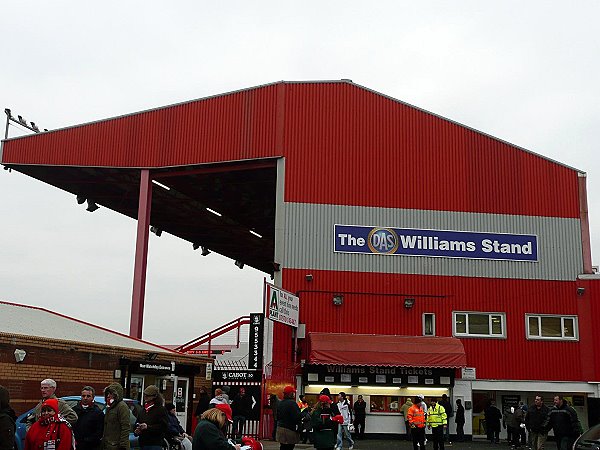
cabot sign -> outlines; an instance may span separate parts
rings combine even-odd
[[[213,381],[260,381],[262,372],[260,371],[252,371],[230,370],[231,371],[223,370],[213,370]]]

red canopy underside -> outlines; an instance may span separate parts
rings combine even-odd
[[[349,334],[339,333],[309,333],[310,349],[309,364],[327,364],[361,366],[427,367],[438,368],[454,368],[466,366],[466,356],[461,340],[451,337],[436,337],[414,336]]]

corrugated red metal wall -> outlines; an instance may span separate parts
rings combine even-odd
[[[348,84],[332,85],[287,85],[285,151],[290,160],[286,167],[286,200],[293,202],[359,205],[453,211],[482,212],[567,217],[579,217],[576,172],[505,143],[420,110]]]
[[[579,315],[579,330],[592,330],[591,315],[584,314],[590,306],[596,318],[600,312],[597,299],[587,292],[584,296],[577,296],[577,282],[475,278],[312,271],[313,281],[309,282],[304,279],[307,271],[286,269],[284,273],[284,283],[287,289],[298,293],[300,299],[300,323],[307,323],[307,331],[412,335],[422,335],[422,313],[427,312],[436,314],[436,335],[441,336],[452,336],[452,311],[505,312],[507,339],[462,338],[469,365],[477,368],[477,376],[481,379],[560,380],[587,381],[598,378],[598,362],[594,373],[591,357],[595,360],[591,337],[575,342],[526,340],[525,313]],[[332,306],[333,293],[344,293],[343,306]],[[414,308],[406,310],[403,305],[405,296],[415,298]],[[278,342],[279,352],[290,343]],[[594,342],[599,342],[600,332],[594,331]]]
[[[230,94],[125,116],[8,141],[4,148],[3,162],[10,163],[122,167],[156,167],[265,157],[274,155],[276,84],[262,88],[246,90]]]
[[[575,171],[490,137],[350,83],[349,82],[275,84],[104,121],[8,141],[4,148],[3,163],[145,167],[168,166],[278,156],[287,157],[285,201],[329,204],[342,204],[386,207],[567,217],[578,217],[577,176]]]

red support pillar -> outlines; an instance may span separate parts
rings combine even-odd
[[[135,338],[142,339],[142,333],[144,305],[148,246],[152,193],[152,189],[149,169],[141,170],[139,197],[138,217],[133,286],[132,303],[130,321],[130,330],[129,335]]]

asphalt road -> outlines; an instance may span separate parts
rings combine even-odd
[[[354,450],[412,450],[412,442],[400,440],[389,440],[368,439],[364,440],[355,441]],[[446,450],[484,450],[488,449],[493,450],[510,450],[511,446],[506,443],[496,444],[494,445],[485,440],[476,440],[474,441],[448,444],[444,445]],[[265,441],[261,441],[265,450],[279,450],[279,443],[265,439]],[[307,450],[314,449],[313,445],[297,444],[294,450]],[[548,442],[546,446],[547,450],[555,450],[555,442]],[[429,439],[425,450],[433,450],[433,444]],[[343,450],[347,450],[347,441]]]

